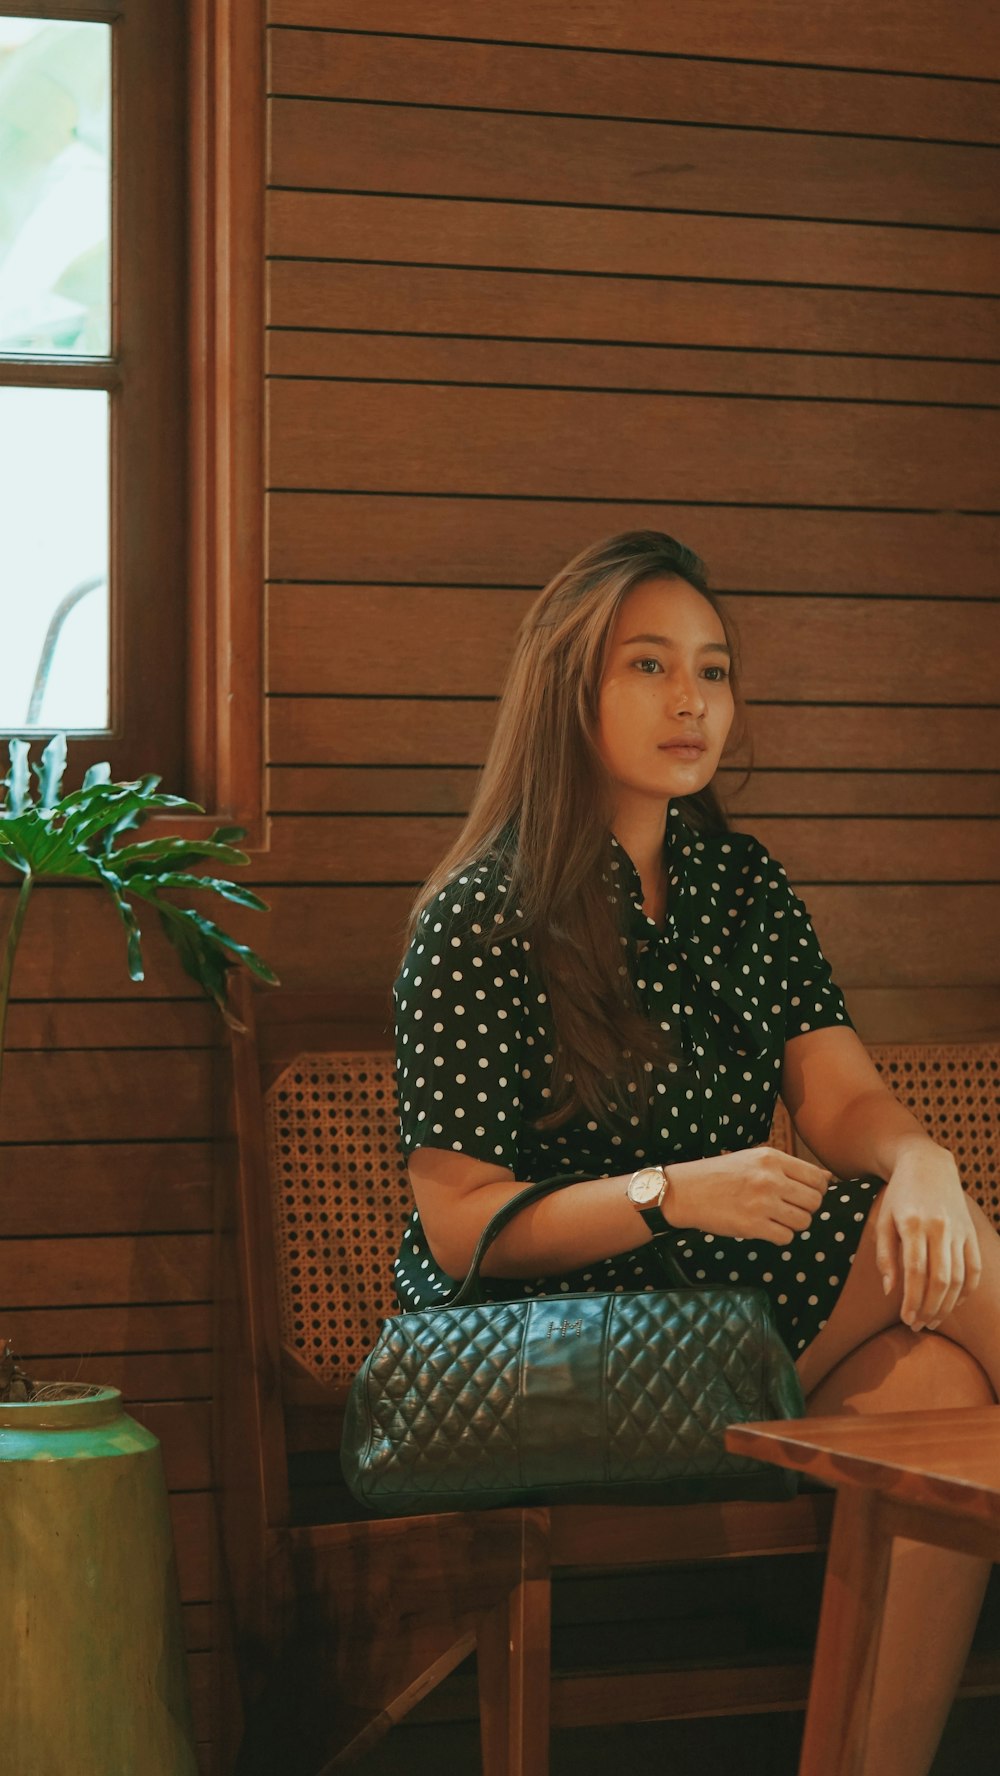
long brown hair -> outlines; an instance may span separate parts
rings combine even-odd
[[[412,908],[404,941],[404,957],[424,909],[455,876],[491,855],[509,876],[503,924],[484,921],[483,948],[526,931],[549,998],[557,1037],[551,1076],[552,1110],[533,1125],[540,1130],[558,1127],[583,1108],[606,1125],[632,1112],[646,1126],[649,1069],[680,1058],[662,1033],[642,1014],[622,960],[621,915],[601,878],[612,814],[613,784],[596,747],[599,693],[614,626],[623,600],[637,584],[657,576],[681,577],[704,596],[718,615],[731,650],[737,748],[748,738],[737,632],[708,587],[706,568],[692,551],[663,532],[644,530],[615,534],[584,549],[551,579],[522,620],[500,699],[495,730],[470,810],[458,837],[422,888]],[[712,783],[694,794],[677,798],[685,820],[694,832],[729,832],[729,820]]]

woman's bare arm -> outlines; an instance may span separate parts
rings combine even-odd
[[[831,1175],[811,1163],[763,1145],[706,1159],[668,1164],[670,1190],[663,1210],[672,1225],[772,1240],[776,1245],[787,1244],[795,1231],[808,1227]],[[632,1171],[612,1177],[581,1181],[526,1208],[500,1235],[484,1260],[483,1274],[501,1277],[531,1277],[575,1269],[648,1243],[653,1236],[625,1193]],[[409,1156],[409,1174],[424,1231],[435,1259],[450,1276],[464,1276],[478,1238],[490,1218],[525,1186],[506,1169],[453,1150],[418,1147]]]

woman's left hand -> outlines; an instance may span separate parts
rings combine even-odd
[[[905,1152],[894,1167],[881,1200],[876,1230],[876,1262],[888,1295],[902,1277],[903,1289],[900,1319],[914,1330],[935,1329],[980,1281],[981,1263],[977,1233],[970,1215],[955,1162],[948,1152],[931,1144]]]

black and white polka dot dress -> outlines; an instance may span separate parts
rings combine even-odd
[[[607,878],[624,909],[623,947],[640,1006],[676,1039],[684,1060],[649,1074],[649,1102],[661,1111],[656,1148],[640,1146],[639,1116],[630,1116],[636,1139],[598,1123],[586,1112],[541,1135],[530,1123],[549,1109],[554,1030],[544,985],[535,966],[530,938],[514,936],[479,949],[473,940],[492,925],[502,940],[507,876],[493,857],[458,876],[425,910],[394,987],[401,1138],[404,1155],[421,1145],[456,1150],[506,1168],[523,1184],[564,1170],[594,1177],[625,1175],[645,1163],[680,1162],[766,1143],[778,1095],[785,1042],[801,1033],[837,1023],[854,1028],[808,915],[781,867],[752,834],[694,832],[679,801],[671,799],[667,817],[668,911],[662,933],[643,910],[641,880],[625,848],[609,833]],[[825,1323],[849,1270],[880,1180],[871,1176],[832,1182],[812,1223],[787,1245],[685,1229],[668,1237],[692,1280],[754,1284],[768,1290],[780,1332],[794,1355],[802,1351]],[[483,1279],[489,1298],[664,1287],[648,1244],[559,1276]],[[403,1309],[433,1305],[456,1285],[435,1263],[416,1212],[406,1230],[395,1268],[396,1293]]]

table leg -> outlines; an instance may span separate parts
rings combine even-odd
[[[880,1522],[880,1498],[869,1490],[847,1486],[839,1490],[834,1514],[801,1758],[798,1776],[858,1776],[867,1744],[872,1690],[889,1573],[892,1539]]]

